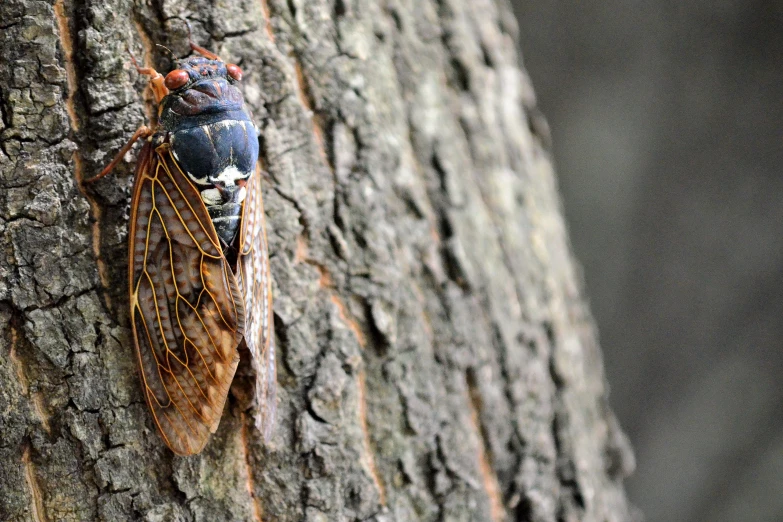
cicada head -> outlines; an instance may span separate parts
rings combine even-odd
[[[165,128],[174,129],[184,118],[243,110],[244,102],[242,95],[236,84],[242,77],[242,70],[236,64],[227,64],[219,59],[212,59],[201,56],[193,56],[186,59],[177,61],[177,67],[165,76],[164,84],[170,92],[162,101],[161,112],[161,125]]]

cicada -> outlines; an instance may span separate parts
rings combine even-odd
[[[147,76],[158,107],[158,123],[152,127],[142,125],[113,160],[92,182],[108,174],[139,139],[145,140],[136,165],[129,226],[129,278],[130,318],[145,398],[164,442],[179,456],[199,453],[217,428],[238,363],[242,342],[247,347],[256,377],[254,399],[256,425],[268,441],[276,419],[276,369],[272,311],[271,282],[258,156],[259,152],[258,131],[249,114],[238,86],[243,70],[190,41],[193,56],[176,62],[176,66],[165,77],[152,68],[142,67],[130,56],[138,72]]]

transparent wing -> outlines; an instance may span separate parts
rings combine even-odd
[[[166,143],[155,149],[148,142],[142,150],[136,175],[131,212],[129,277],[130,287],[131,319],[146,399],[164,441],[177,454],[188,455],[200,452],[210,436],[217,428],[239,358],[237,347],[243,336],[245,312],[237,283],[220,249],[216,233],[198,193],[171,158]]]
[[[252,364],[256,377],[254,398],[256,410],[255,425],[263,434],[266,441],[270,440],[276,419],[276,404],[277,390],[275,350],[272,310],[271,282],[261,185],[261,174],[259,166],[247,181],[247,196],[244,204],[237,270],[237,276],[244,299],[246,313],[244,337],[252,358]]]

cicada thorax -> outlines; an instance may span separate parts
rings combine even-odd
[[[239,230],[242,214],[242,206],[247,194],[246,182],[255,169],[258,156],[258,141],[253,123],[248,120],[222,119],[217,121],[189,127],[180,127],[169,135],[172,153],[179,166],[197,188],[223,246],[224,254],[230,254]]]

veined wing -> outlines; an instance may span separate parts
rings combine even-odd
[[[221,251],[216,233],[198,193],[170,156],[168,143],[154,149],[148,141],[142,150],[137,169],[131,208],[129,266],[131,319],[146,399],[165,443],[177,454],[190,455],[200,451],[217,428],[239,358],[237,347],[244,333],[245,311],[237,283]]]
[[[244,298],[246,313],[244,337],[252,358],[252,366],[256,375],[255,390],[255,425],[264,435],[265,441],[270,439],[276,419],[276,404],[277,390],[275,350],[272,310],[271,282],[261,185],[261,174],[259,166],[247,181],[247,193],[243,210],[242,226],[240,234],[237,275]]]

